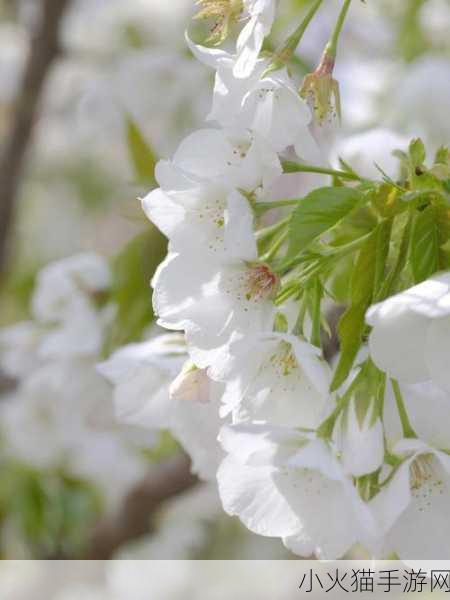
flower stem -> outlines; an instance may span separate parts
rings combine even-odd
[[[282,162],[284,173],[293,173],[297,172],[314,173],[323,174],[341,178],[344,179],[356,181],[363,181],[363,179],[354,172],[350,172],[317,166],[301,164],[290,161],[284,161]]]
[[[294,53],[300,42],[307,28],[323,1],[324,0],[315,0],[310,9],[294,32],[293,32],[274,54],[273,60],[261,77],[265,77],[272,72],[284,67],[289,60],[293,57]]]
[[[281,51],[282,53],[287,52],[293,53],[296,49],[300,42],[306,30],[317,11],[322,3],[323,0],[316,0],[313,4],[308,12],[300,24],[297,28],[289,37],[283,47]]]
[[[297,198],[295,199],[281,200],[265,202],[259,202],[254,205],[254,211],[258,216],[268,210],[284,207],[295,206],[299,203],[301,199]]]
[[[373,235],[373,230],[368,233],[350,242],[339,246],[325,248],[312,259],[310,255],[301,253],[297,256],[280,263],[277,268],[277,272],[280,274],[284,274],[300,264],[311,260],[311,265],[309,265],[301,275],[301,277],[306,276],[310,277],[310,271],[312,268],[315,272],[318,266],[320,270],[326,260],[338,260],[347,255],[359,250],[364,243]]]
[[[284,229],[289,223],[290,219],[290,214],[288,216],[273,225],[264,228],[257,231],[256,236],[258,243],[268,239],[269,238],[273,237],[278,233]]]
[[[261,259],[262,261],[267,262],[271,261],[276,255],[286,240],[289,234],[289,230],[286,228],[279,236],[275,241],[272,246],[267,252]]]
[[[338,43],[347,15],[351,2],[351,0],[344,0],[344,3],[339,15],[333,32],[329,42],[328,43],[325,52],[328,56],[335,58],[337,53],[337,47]]]
[[[412,427],[410,423],[409,419],[399,385],[397,381],[391,378],[391,382],[395,398],[404,436],[406,438],[418,438]]]

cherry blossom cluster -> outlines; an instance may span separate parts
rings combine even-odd
[[[101,357],[110,324],[114,318],[115,307],[108,299],[112,282],[112,274],[107,261],[95,253],[84,253],[48,264],[38,274],[31,302],[31,315],[29,320],[0,329],[0,369],[11,381],[10,392],[1,395],[0,415],[1,419],[2,459],[17,462],[40,472],[58,472],[87,482],[95,488],[102,498],[102,508],[108,512],[117,509],[129,489],[143,477],[148,465],[142,454],[143,447],[149,449],[157,443],[156,437],[149,435],[138,437],[135,430],[117,425],[114,415],[110,388],[97,371],[96,366]]]
[[[297,555],[339,559],[357,547],[374,557],[435,558],[449,551],[450,435],[446,416],[450,416],[450,304],[449,199],[450,163],[448,150],[440,148],[431,167],[427,167],[424,145],[415,139],[406,150],[397,152],[399,177],[394,178],[377,166],[375,180],[359,174],[344,161],[332,170],[329,129],[339,111],[339,84],[332,78],[337,42],[350,2],[344,0],[338,22],[317,70],[300,85],[287,66],[313,11],[275,54],[260,53],[276,17],[277,0],[201,0],[201,16],[215,19],[210,40],[221,45],[235,24],[244,23],[234,52],[187,42],[193,54],[215,72],[213,103],[205,127],[184,139],[172,159],[158,162],[155,175],[159,186],[141,201],[146,215],[169,239],[169,252],[153,277],[153,303],[159,326],[181,333],[169,334],[159,363],[189,356],[170,387],[170,399],[149,366],[154,355],[153,341],[119,350],[100,369],[116,386],[116,405],[126,422],[170,428],[193,458],[193,469],[203,478],[217,479],[223,508],[257,534],[278,538]],[[339,354],[327,362],[323,351],[329,305],[341,302],[348,306],[338,325]],[[318,174],[317,184],[305,192],[305,177]]]

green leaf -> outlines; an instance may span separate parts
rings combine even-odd
[[[322,285],[319,278],[315,277],[305,292],[311,320],[312,328],[310,339],[311,343],[317,347],[321,347],[321,336],[322,324],[321,305],[324,293]]]
[[[387,220],[380,223],[377,232],[377,248],[375,264],[374,279],[374,297],[376,298],[383,286],[385,279],[387,263],[389,251],[392,228],[392,220]]]
[[[316,190],[307,195],[293,212],[289,226],[289,249],[288,256],[292,256],[299,252],[304,251],[313,241],[333,227],[353,210],[362,203],[364,197],[358,190],[344,187],[324,187]]]
[[[132,119],[128,117],[126,121],[126,131],[127,143],[130,159],[138,182],[143,184],[154,185],[155,181],[154,173],[157,160],[155,153],[145,139],[136,123]]]
[[[436,152],[434,162],[435,164],[439,164],[448,165],[450,160],[450,152],[449,148],[445,146],[440,146]]]
[[[339,362],[336,368],[331,386],[331,391],[338,389],[346,379],[349,374],[361,344],[362,337],[365,326],[364,318],[367,307],[362,305],[351,305],[340,319],[338,327],[338,333],[341,345],[341,352]]]
[[[415,282],[418,283],[425,280],[438,270],[439,266],[439,227],[437,219],[436,209],[431,205],[422,211],[417,213],[415,217],[411,240],[411,252],[410,254],[412,270]]]
[[[440,240],[439,239],[440,249],[440,260],[439,269],[446,270],[450,269],[450,212],[445,205],[436,207],[438,217]]]
[[[117,306],[117,314],[108,345],[109,351],[114,347],[139,339],[145,327],[151,323],[154,317],[151,302],[151,294],[150,281],[158,265],[164,258],[167,247],[165,238],[155,227],[151,226],[146,231],[130,241],[114,261],[112,266],[114,286],[112,292],[112,300]]]
[[[341,318],[338,325],[338,332],[340,343],[340,359],[335,371],[331,387],[332,391],[336,390],[344,383],[350,372],[362,343],[365,329],[365,314],[373,299],[376,287],[380,283],[381,275],[384,271],[389,241],[389,225],[383,221],[373,232],[360,251],[353,270],[351,280],[351,300],[350,305]]]
[[[424,145],[421,139],[417,137],[417,139],[412,140],[409,146],[409,153],[412,164],[413,167],[422,166],[426,159],[426,153]]]
[[[442,187],[440,180],[433,171],[428,169],[424,164],[426,159],[425,147],[420,139],[416,139],[411,142],[409,149],[410,171],[410,184],[413,190],[432,191],[432,190],[441,191]]]

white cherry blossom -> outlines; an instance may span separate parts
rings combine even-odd
[[[116,509],[128,488],[142,478],[147,467],[145,460],[139,454],[136,439],[127,439],[124,432],[114,420],[109,388],[105,381],[96,372],[92,363],[86,360],[53,361],[39,368],[25,378],[1,407],[1,431],[5,444],[4,455],[39,469],[65,468],[66,473],[92,481],[104,495],[108,507],[112,510]],[[151,436],[147,436],[146,447],[151,447],[155,441]]]
[[[220,381],[226,382],[226,390],[223,398],[224,412],[233,411],[233,422],[261,421],[276,425],[297,426],[307,428],[315,428],[323,417],[329,396],[330,372],[328,366],[321,357],[319,349],[293,335],[273,332],[253,335],[236,336],[227,347],[226,351],[208,371],[211,377]]]
[[[266,188],[270,186],[282,173],[280,161],[277,155],[267,144],[264,140],[245,129],[241,131],[228,132],[218,129],[209,128],[196,131],[187,137],[180,145],[170,161],[164,160],[157,164],[155,174],[158,182],[164,191],[183,190],[187,187],[191,187],[192,183],[216,181],[249,193],[261,192]]]
[[[43,329],[38,349],[39,356],[45,359],[63,357],[97,355],[103,344],[104,330],[113,315],[111,308],[107,306],[101,310],[96,306],[97,299],[101,299],[111,287],[111,273],[106,260],[97,254],[84,253],[52,263],[39,272],[35,291],[32,298],[32,314],[37,325]]]
[[[397,454],[403,455],[405,459],[371,502],[371,507],[381,534],[385,536],[384,543],[384,553],[388,555],[394,553],[401,557],[412,559],[429,560],[448,556],[450,549],[450,522],[448,518],[448,507],[450,500],[450,456],[418,440],[409,439],[400,441],[394,449]]]
[[[10,376],[20,378],[24,377],[50,361],[65,359],[96,358],[102,347],[105,335],[105,330],[114,315],[114,306],[102,302],[107,296],[111,285],[111,274],[106,260],[95,254],[81,254],[49,264],[38,274],[36,287],[32,297],[32,319],[0,329],[0,367]],[[102,307],[97,306],[97,300],[101,301]]]
[[[168,429],[181,444],[192,458],[192,470],[203,479],[213,479],[222,456],[221,449],[217,441],[218,432],[223,422],[219,415],[220,400],[224,386],[209,379],[204,370],[199,370],[189,362],[188,367],[181,369],[186,360],[186,345],[181,334],[168,334],[157,337],[146,342],[128,345],[115,352],[110,359],[98,365],[98,371],[114,385],[114,404],[118,421],[133,426],[151,430]]]
[[[111,285],[111,274],[106,261],[100,255],[85,253],[52,263],[39,272],[32,302],[32,309],[34,317],[39,321],[52,323],[58,319],[64,319],[71,308],[71,301],[80,295],[87,296],[94,296],[99,293],[107,291]]]
[[[154,290],[153,300],[155,313],[159,316],[158,323],[165,327],[186,332],[190,355],[197,366],[205,367],[213,363],[214,359],[228,342],[235,331],[250,333],[271,328],[275,313],[273,298],[278,286],[278,277],[265,263],[257,262],[256,242],[248,239],[249,251],[237,258],[230,258],[219,261],[208,257],[205,252],[192,249],[182,254],[172,252],[158,268],[152,282]]]
[[[218,472],[219,491],[225,511],[232,515],[237,515],[250,530],[261,535],[282,538],[289,549],[305,557],[314,554],[319,558],[334,559],[341,557],[356,543],[369,540],[374,533],[374,522],[368,506],[360,499],[351,479],[345,476],[339,463],[325,442],[292,429],[253,424],[225,427],[220,434],[220,439],[227,454]]]
[[[450,273],[440,273],[423,282],[388,299],[370,308],[366,317],[367,322],[373,328],[369,338],[369,347],[372,358],[377,366],[391,377],[397,379],[402,383],[417,383],[431,380],[450,391],[450,371],[448,367],[448,355],[450,348]]]
[[[307,104],[301,97],[293,82],[285,69],[263,76],[268,63],[263,60],[258,61],[252,75],[246,79],[235,79],[233,71],[237,58],[222,50],[212,49],[194,44],[187,38],[190,49],[198,59],[217,71],[212,109],[207,120],[215,121],[225,128],[232,131],[248,129],[264,138],[276,152],[280,152],[293,145],[299,157],[316,159],[320,152],[309,128],[312,121],[312,114]]]
[[[170,240],[170,246],[173,251],[190,251],[194,246],[208,254],[218,257],[239,251],[241,246],[249,243],[253,225],[253,213],[247,199],[235,190],[230,190],[222,184],[206,182],[185,191],[165,194],[162,189],[153,190],[142,202],[143,208],[149,218]]]
[[[116,416],[120,421],[131,425],[155,429],[170,427],[172,417],[169,399],[169,386],[171,381],[183,364],[186,354],[186,347],[182,336],[178,334],[166,334],[145,342],[130,344],[117,350],[108,360],[97,365],[97,369],[114,387],[114,403]]]
[[[311,133],[310,128],[312,120],[311,112],[307,104],[300,96],[286,69],[282,69],[261,78],[250,87],[243,98],[238,122],[241,127],[247,127],[263,136],[277,152],[281,152],[294,145],[297,155],[301,158],[312,162],[320,156],[319,148]]]

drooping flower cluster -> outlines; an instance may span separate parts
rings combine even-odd
[[[338,559],[358,544],[372,555],[427,559],[448,554],[450,522],[445,516],[450,492],[449,436],[444,419],[439,426],[433,414],[450,413],[450,382],[447,368],[450,343],[449,274],[435,274],[450,269],[448,190],[450,159],[448,150],[441,148],[429,168],[422,143],[415,139],[405,152],[399,152],[398,178],[367,159],[370,175],[358,173],[343,160],[335,170],[326,162],[334,153],[315,138],[315,109],[304,100],[289,68],[259,53],[275,16],[276,2],[204,2],[202,15],[216,17],[222,32],[213,39],[220,42],[231,20],[249,18],[232,53],[187,42],[195,56],[215,71],[215,90],[207,127],[185,138],[172,159],[159,162],[155,175],[159,186],[141,201],[146,215],[169,239],[169,253],[153,276],[153,302],[159,325],[185,334],[189,359],[171,386],[171,402],[146,388],[152,377],[145,364],[145,346],[122,351],[102,370],[117,385],[116,393],[127,420],[154,423],[156,404],[170,405],[170,426],[194,459],[194,469],[207,479],[216,476],[223,508],[257,534],[281,538],[286,546],[298,555]],[[326,309],[331,301],[347,305],[338,327],[340,349],[333,371],[324,357],[323,345],[328,326]],[[293,173],[332,174],[334,183],[305,194],[302,182],[289,198],[279,196]],[[350,7],[346,0],[341,18]]]

